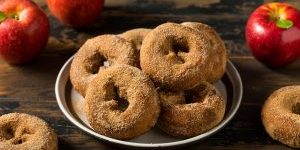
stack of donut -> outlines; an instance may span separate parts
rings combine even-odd
[[[89,123],[96,132],[113,138],[126,140],[134,138],[148,131],[155,125],[170,135],[178,137],[190,137],[198,135],[211,129],[221,122],[224,116],[226,103],[219,91],[214,87],[213,83],[219,80],[223,76],[228,58],[226,49],[222,41],[214,29],[205,24],[194,22],[186,22],[181,24],[173,23],[165,23],[153,29],[140,28],[127,31],[119,35],[101,35],[87,41],[79,50],[75,56],[72,63],[70,73],[70,78],[74,87],[79,93],[85,97],[85,110]]]

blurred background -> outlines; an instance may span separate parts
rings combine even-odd
[[[91,26],[87,28],[78,30],[79,29],[69,28],[64,26],[50,14],[49,10],[47,7],[45,0],[34,0],[47,14],[50,19],[51,27],[51,35],[49,39],[50,44],[47,44],[46,53],[58,52],[61,53],[73,53],[89,38],[100,34],[109,33],[118,34],[132,28],[145,27],[152,28],[162,23],[167,22],[199,21],[211,25],[217,31],[225,42],[227,48],[232,56],[249,55],[244,39],[244,30],[246,22],[250,13],[262,3],[274,1],[275,0],[237,0],[185,0],[106,0],[104,10],[98,20]],[[288,2],[300,8],[300,3],[296,0],[288,0]]]
[[[104,10],[96,22],[90,27],[83,29],[76,29],[63,26],[62,24],[51,15],[47,6],[45,0],[34,0],[46,13],[50,19],[51,27],[51,35],[49,39],[50,44],[47,44],[46,52],[44,54],[56,54],[54,53],[67,54],[74,53],[86,39],[99,34],[110,33],[118,34],[132,28],[145,27],[152,28],[162,23],[167,22],[199,21],[210,25],[215,28],[225,42],[226,45],[232,56],[249,55],[249,53],[245,45],[244,36],[244,27],[250,13],[258,6],[265,2],[262,0],[252,0],[254,1],[241,0],[237,1],[233,0],[205,0],[201,1],[197,0],[189,0],[191,1],[182,0],[106,0]]]

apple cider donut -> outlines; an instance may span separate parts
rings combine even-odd
[[[171,91],[159,88],[158,87],[158,91],[159,97],[161,101],[161,105],[166,106],[178,104],[186,104],[185,97],[184,98],[185,94],[184,91]]]
[[[3,150],[56,150],[58,149],[57,145],[58,141],[57,136],[53,129],[49,127],[47,123],[41,119],[37,117],[26,114],[18,113],[10,113],[12,114],[7,114],[0,117],[0,149]]]
[[[300,119],[300,86],[287,86],[275,91],[266,101],[262,109],[261,118],[262,116],[262,121],[266,131],[273,139],[278,141],[291,147],[300,148],[300,123],[299,125]]]
[[[207,131],[211,129],[221,122],[224,116],[225,112],[226,102],[219,92],[214,86],[207,82],[204,82],[196,87],[190,90],[178,92],[172,92],[168,91],[158,90],[161,102],[161,111],[160,116],[158,120],[158,127],[167,133],[173,136],[182,137],[192,137],[198,135]]]
[[[209,66],[220,67],[224,67],[222,66],[211,65],[216,63],[214,58],[216,54],[213,50],[212,45],[203,33],[190,27],[174,23],[165,23],[152,30],[145,38],[142,45],[140,55],[140,64],[143,71],[150,76],[156,85],[156,86],[178,91],[179,90],[185,90],[193,88],[202,82],[207,81],[212,77],[208,76],[218,68],[212,68]],[[216,55],[222,55],[222,53]]]
[[[106,136],[118,139],[131,139],[144,133],[154,126],[159,115],[160,109],[158,94],[150,78],[137,68],[127,65],[115,65],[100,72],[90,84],[85,98],[85,109],[89,123],[95,131]]]
[[[70,74],[70,79],[74,87],[81,95],[85,96],[85,92],[90,81],[93,79],[100,69],[117,64],[126,64],[134,66],[138,66],[138,55],[132,43],[127,41],[126,40],[115,35],[102,35],[88,40],[79,50],[76,54],[71,65]]]
[[[222,40],[216,31],[211,27],[205,24],[198,22],[183,22],[182,25],[190,27],[196,29],[204,34],[209,41],[209,42],[212,46],[211,51],[212,52],[210,60],[213,63],[209,63],[208,67],[207,65],[208,70],[213,70],[208,72],[207,79],[208,82],[214,82],[218,80],[222,77],[225,72],[228,56],[226,48],[223,41]]]
[[[138,51],[140,50],[142,43],[147,34],[151,31],[151,29],[145,28],[138,28],[130,30],[129,30],[121,34],[121,37],[127,40],[132,42],[135,46]]]

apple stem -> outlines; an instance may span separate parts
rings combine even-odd
[[[14,14],[9,15],[9,18],[16,19],[14,20],[19,20],[19,18],[17,14],[13,13]]]
[[[272,12],[270,14],[270,20],[275,21],[277,21],[279,18],[278,19],[277,15]]]
[[[7,17],[4,12],[0,11],[0,23],[4,21]]]
[[[275,22],[275,23],[278,28],[287,29],[291,28],[293,26],[293,22],[290,20],[284,17],[283,18],[281,14],[280,16],[280,11],[276,9],[274,10],[272,10],[269,15],[270,16],[270,20]]]
[[[285,19],[281,19],[281,18],[276,21],[276,26],[283,29],[288,29],[292,27],[293,26],[293,22],[291,20]]]

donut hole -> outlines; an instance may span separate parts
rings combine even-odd
[[[15,137],[15,138],[12,143],[12,144],[17,145],[19,145],[25,143],[28,139],[28,138],[32,133],[33,135],[33,132],[26,128],[22,130],[20,135],[16,136]]]
[[[26,128],[22,130],[21,136],[27,136],[35,133],[31,130],[27,128]]]
[[[292,106],[292,111],[295,115],[296,114],[300,115],[300,103],[298,102]]]
[[[160,99],[162,100],[161,103],[162,105],[166,106],[180,104],[185,104],[185,101],[184,92],[180,92],[168,91],[167,90],[165,91],[161,89],[158,90],[158,91]]]
[[[14,138],[15,134],[14,136],[14,129],[11,127],[7,127],[5,128],[4,129],[4,137],[6,140],[10,140],[10,139]]]
[[[27,128],[24,128],[20,130],[20,127],[19,129],[11,125],[7,125],[2,128],[3,129],[1,133],[0,131],[0,136],[5,140],[10,141],[8,140],[12,140],[12,143],[16,145],[24,143],[26,140],[27,142],[27,137],[33,134],[34,134],[33,131]]]
[[[90,72],[92,74],[97,74],[99,71],[101,67],[106,67],[110,66],[110,64],[108,60],[103,56],[100,54],[98,53],[89,58],[85,60],[85,67],[89,73]]]
[[[176,56],[176,61],[177,59],[178,63],[185,63],[185,62],[184,58],[179,54],[182,53],[188,53],[189,51],[188,43],[187,40],[183,39],[176,39],[172,41],[172,52],[174,52]]]
[[[13,140],[12,144],[15,145],[19,145],[24,143],[28,140],[25,138],[18,138],[14,140]]]
[[[178,54],[180,52],[188,53],[189,51],[188,42],[185,40],[174,40],[172,44],[172,49],[175,54]]]
[[[120,87],[114,86],[113,90],[114,94],[113,100],[117,101],[117,110],[121,110],[119,111],[123,112],[128,108],[129,104],[128,100],[122,96],[119,88]]]
[[[23,143],[22,139],[17,139],[19,140],[15,140],[13,143],[14,145],[18,145]]]
[[[200,101],[198,100],[202,98],[199,97],[199,94],[195,92],[186,92],[185,95],[184,94],[186,104],[189,104],[194,103]]]
[[[184,96],[185,98],[186,104],[195,103],[199,103],[203,102],[204,99],[207,94],[215,94],[217,93],[213,93],[216,92],[217,91],[212,92],[212,93],[208,93],[207,89],[207,85],[203,84],[202,84],[200,85],[199,85],[193,90],[186,91]]]

